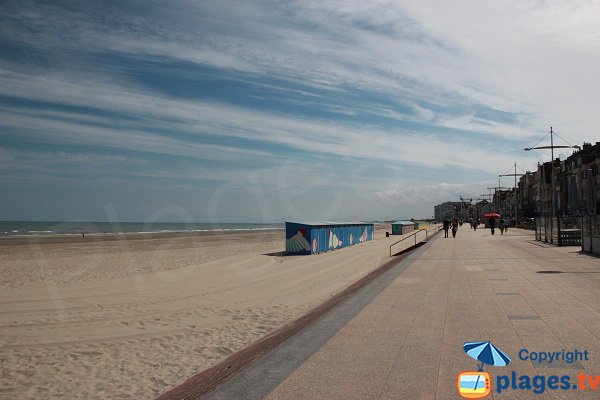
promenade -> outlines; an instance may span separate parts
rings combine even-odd
[[[492,399],[598,399],[600,390],[550,389],[547,381],[536,390],[533,384],[506,388],[500,395],[497,391],[497,375],[536,376],[568,375],[576,386],[580,374],[595,376],[600,374],[600,259],[579,253],[579,247],[552,247],[535,242],[532,231],[512,229],[506,234],[491,236],[488,229],[471,230],[463,224],[456,238],[444,238],[442,233],[399,263],[397,267],[347,303],[341,305],[208,395],[209,399],[230,398],[306,399],[458,399],[456,377],[460,371],[477,371],[477,361],[466,355],[461,345],[468,341],[491,341],[513,360],[505,367],[484,366],[484,370],[491,375]],[[589,351],[588,360],[547,362],[541,363],[519,359],[521,349],[533,352]],[[591,378],[588,387],[597,382]]]

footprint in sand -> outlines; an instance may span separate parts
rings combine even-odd
[[[77,353],[81,355],[88,356],[102,356],[103,354],[102,352],[96,351],[78,351]]]
[[[224,347],[217,347],[216,349],[218,354],[225,356],[232,354],[233,352],[230,348]]]

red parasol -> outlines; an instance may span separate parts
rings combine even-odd
[[[484,218],[494,218],[498,219],[501,218],[501,215],[497,213],[493,212],[492,213],[488,213],[483,215]]]

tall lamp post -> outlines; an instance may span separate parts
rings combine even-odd
[[[515,226],[518,225],[518,207],[517,186],[517,182],[516,178],[517,176],[521,176],[523,174],[517,174],[516,169],[516,161],[514,164],[514,174],[501,174],[497,176],[501,177],[510,176],[514,176],[515,192]]]
[[[555,195],[554,182],[554,148],[570,148],[581,149],[581,147],[576,145],[572,146],[570,145],[568,146],[564,145],[554,146],[553,141],[553,130],[551,126],[550,131],[550,146],[528,147],[523,150],[528,151],[538,149],[551,149],[551,218],[550,233],[551,231],[550,239],[550,243],[553,244],[553,232],[555,212],[555,203],[554,199]]]

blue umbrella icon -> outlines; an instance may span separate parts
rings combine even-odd
[[[509,364],[511,360],[507,355],[489,341],[483,342],[466,342],[463,346],[464,351],[471,357],[481,362],[478,366],[479,371],[483,371],[483,365],[488,364],[494,366],[505,366]]]
[[[481,362],[481,365],[478,364],[478,371],[483,371],[483,365],[488,364],[494,366],[505,366],[509,364],[511,360],[507,355],[489,341],[483,342],[466,342],[463,346],[464,351],[471,357]],[[476,389],[479,379],[479,375],[475,384]]]

